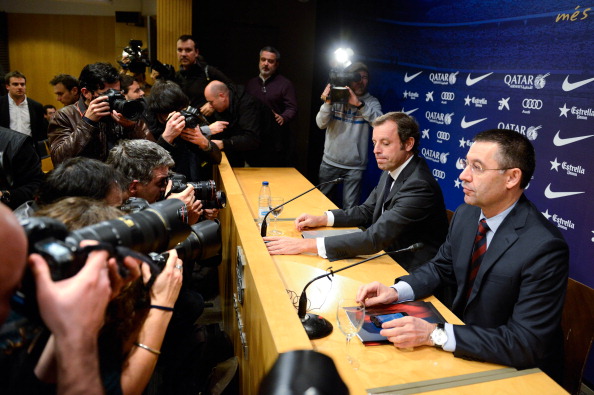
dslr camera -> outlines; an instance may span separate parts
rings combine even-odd
[[[136,121],[143,115],[145,108],[145,103],[143,99],[130,100],[126,100],[124,96],[121,92],[114,89],[109,89],[100,95],[102,96],[106,96],[110,106],[110,111],[114,110],[122,114],[127,120]]]
[[[226,207],[226,195],[224,191],[218,190],[216,188],[216,184],[214,180],[195,182],[188,182],[185,175],[177,173],[172,173],[169,178],[172,182],[172,186],[171,193],[179,193],[186,189],[188,184],[194,186],[195,199],[201,200],[203,208],[208,209],[221,209]]]
[[[198,126],[205,125],[209,124],[208,120],[204,116],[204,115],[200,113],[199,109],[189,106],[179,112],[185,118],[186,128],[190,128],[194,129]]]

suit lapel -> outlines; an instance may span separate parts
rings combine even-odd
[[[394,184],[386,200],[386,207],[390,206],[388,202],[398,193],[398,192],[406,181],[414,171],[419,163],[419,159],[416,155],[411,160],[398,176],[394,183]]]

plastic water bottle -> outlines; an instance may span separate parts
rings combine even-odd
[[[270,205],[271,193],[268,181],[263,181],[259,194],[258,205],[258,225],[261,226],[263,219],[270,209]],[[267,219],[267,223],[269,223],[269,219]]]

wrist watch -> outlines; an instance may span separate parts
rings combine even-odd
[[[361,100],[360,103],[360,105],[358,106],[355,107],[360,110],[362,108],[365,106],[365,102]]]
[[[437,323],[437,327],[434,329],[430,335],[430,338],[433,343],[434,346],[438,348],[442,349],[448,339],[447,333],[445,330],[445,324],[443,323]]]

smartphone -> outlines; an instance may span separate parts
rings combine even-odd
[[[371,321],[376,327],[381,328],[383,323],[396,319],[401,318],[408,315],[406,312],[396,312],[398,313],[393,313],[380,315],[372,316],[370,317]]]

